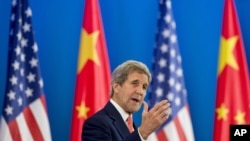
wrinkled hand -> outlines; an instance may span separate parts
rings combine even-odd
[[[166,100],[162,100],[162,101],[158,103],[149,111],[148,110],[148,105],[144,100],[144,106],[142,114],[142,122],[139,128],[138,128],[141,135],[144,139],[147,139],[149,135],[162,125],[168,118],[170,113],[170,103]]]

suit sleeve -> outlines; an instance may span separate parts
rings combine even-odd
[[[101,140],[106,141],[112,141],[112,137],[107,124],[104,122],[103,122],[98,118],[90,118],[86,120],[83,126],[82,133],[82,141],[97,141]]]

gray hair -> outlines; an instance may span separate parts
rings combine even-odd
[[[113,96],[114,92],[112,85],[115,83],[119,83],[117,84],[121,85],[126,81],[129,74],[134,72],[138,72],[144,74],[146,74],[148,77],[148,83],[150,84],[152,78],[148,68],[144,63],[138,61],[132,60],[128,60],[118,66],[113,72],[112,74],[111,87],[111,97]]]

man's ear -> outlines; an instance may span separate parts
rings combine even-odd
[[[118,93],[120,89],[120,84],[116,83],[115,82],[112,86],[114,91],[114,93]]]

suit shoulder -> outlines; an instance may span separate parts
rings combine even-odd
[[[109,117],[107,113],[106,113],[104,109],[103,109],[99,111],[94,114],[88,118],[85,122],[98,121],[100,122],[104,120],[104,121],[108,119],[109,119]]]

